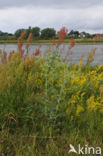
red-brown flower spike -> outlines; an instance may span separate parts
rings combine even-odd
[[[9,61],[14,53],[14,51],[11,51],[9,54],[8,59]]]
[[[23,32],[22,32],[20,37],[18,39],[18,51],[20,52],[22,48],[23,44],[23,40],[26,33],[26,31],[25,31]]]
[[[6,64],[7,60],[7,53],[4,51],[3,51],[1,59],[2,64]]]
[[[20,57],[23,58],[24,56],[24,54],[25,50],[21,50],[20,53]]]
[[[41,53],[39,48],[37,48],[35,52],[32,54],[35,56],[37,56]]]
[[[58,33],[59,40],[58,41],[58,45],[60,45],[64,40],[66,36],[68,31],[66,27],[62,27]]]
[[[73,38],[72,41],[70,43],[69,50],[72,49],[75,45],[75,40]]]
[[[27,50],[32,42],[33,38],[33,34],[31,32],[28,37],[26,45],[26,48]]]

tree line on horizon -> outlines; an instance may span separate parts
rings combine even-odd
[[[17,29],[13,34],[11,33],[4,32],[0,31],[0,40],[17,40],[20,36],[22,32],[26,30],[26,33],[24,37],[25,41],[27,39],[29,34],[31,33],[33,34],[33,38],[36,40],[42,39],[45,40],[52,39],[54,37],[56,39],[58,39],[58,34],[57,36],[58,32],[53,28],[45,28],[41,30],[39,27],[29,27],[28,29],[20,28],[22,29]],[[71,31],[67,33],[66,39],[72,39],[70,38],[79,39],[83,38],[87,39],[91,39],[95,37],[96,35],[97,34],[92,34],[85,32],[80,32],[75,30],[71,30]]]

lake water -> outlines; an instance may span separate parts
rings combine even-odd
[[[84,53],[83,63],[84,65],[87,61],[87,56],[88,52],[90,52],[95,48],[96,48],[96,52],[93,63],[91,64],[103,64],[103,44],[99,44],[99,43],[97,44],[77,44],[73,47],[71,51],[72,51],[72,59],[73,63],[76,62],[74,63],[79,63],[80,58],[82,53]],[[1,49],[7,52],[8,55],[12,50],[17,51],[17,44],[0,44],[0,49]],[[69,44],[64,44],[60,46],[59,50],[62,51],[62,57],[64,57],[69,50],[68,51]],[[45,55],[43,54],[48,51],[49,48],[50,50],[51,46],[50,44],[42,44],[41,51],[41,55]],[[40,44],[32,44],[29,48],[29,54],[33,54],[31,53],[35,52],[36,48],[38,48]],[[24,44],[23,49],[25,49],[25,45]],[[53,49],[55,50],[55,46]]]

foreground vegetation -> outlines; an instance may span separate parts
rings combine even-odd
[[[15,53],[10,56],[7,62],[5,60],[4,53],[2,53],[2,58],[0,66],[0,151],[2,156],[20,156],[45,155],[49,156],[54,155],[68,155],[69,145],[71,143],[76,147],[79,143],[84,146],[86,144],[91,145],[95,147],[99,146],[103,149],[103,65],[99,66],[89,66],[91,61],[89,57],[86,65],[82,67],[82,58],[79,65],[73,64],[68,64],[63,62],[60,57],[58,53],[49,52],[44,59],[37,56],[26,56],[19,53]]]
[[[64,27],[59,33],[59,40],[58,44],[54,39],[52,43],[52,48],[46,53],[44,57],[40,57],[40,46],[30,57],[29,54],[28,47],[31,42],[32,34],[30,34],[26,45],[26,55],[22,48],[23,33],[18,40],[18,52],[13,51],[7,56],[6,52],[0,51],[1,60],[0,65],[0,155],[3,156],[62,156],[73,155],[72,153],[68,154],[69,149],[69,145],[72,144],[76,148],[79,143],[82,146],[88,145],[94,147],[99,147],[103,148],[103,65],[97,66],[91,66],[91,62],[93,61],[95,53],[95,49],[88,53],[86,65],[82,65],[84,54],[81,55],[80,63],[78,65],[72,63],[72,51],[71,53],[72,48],[75,44],[74,39],[69,46],[67,54],[64,58],[62,57],[58,47],[64,41],[65,33]]]

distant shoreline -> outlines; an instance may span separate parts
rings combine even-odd
[[[80,44],[98,44],[96,43],[100,44],[103,44],[103,39],[99,39],[94,41],[93,39],[75,39],[75,43]],[[52,40],[34,40],[33,39],[32,44],[37,44],[41,43],[50,44],[52,43]],[[0,40],[0,44],[17,44],[17,40]],[[65,38],[64,43],[69,43],[72,41],[70,39],[66,39]],[[24,40],[24,45],[26,42],[26,40]],[[54,41],[58,42],[58,40],[56,40]]]

